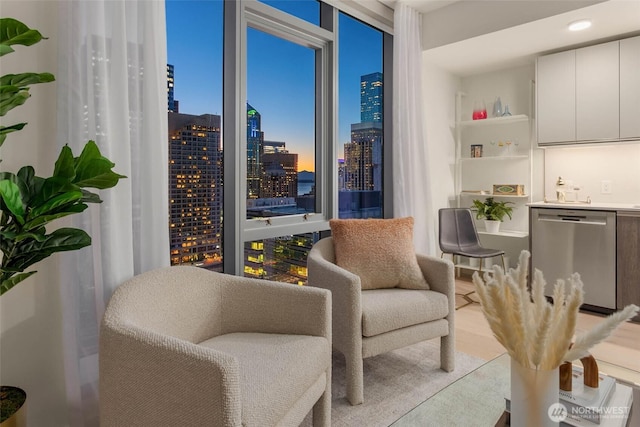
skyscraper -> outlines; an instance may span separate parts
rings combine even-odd
[[[378,72],[377,72],[361,76],[361,86],[360,90],[361,98],[361,123],[372,122],[382,122],[383,112],[383,78],[382,73]]]
[[[343,163],[339,165],[339,218],[353,218],[382,217],[382,165],[383,143],[383,74],[378,72],[361,76],[361,123],[351,124],[351,135],[350,142],[344,145],[344,158]]]
[[[286,197],[297,197],[298,175],[298,154],[290,153],[286,150],[279,150],[281,151],[270,153],[264,153],[262,158],[263,172],[261,182],[261,198]]]
[[[222,231],[222,154],[220,134],[220,116],[207,114],[199,116],[175,113],[169,113],[169,191],[170,213],[170,244],[171,264],[195,264],[221,271],[222,263],[221,235]]]
[[[375,123],[370,122],[366,123],[351,124],[351,142],[344,145],[344,163],[345,167],[344,172],[344,181],[346,190],[382,190],[382,175],[381,171],[382,161],[382,141],[383,137],[382,128],[382,123]]]
[[[262,173],[262,159],[264,140],[264,134],[261,130],[261,116],[259,112],[247,103],[247,199],[254,199],[260,197],[260,181]]]
[[[168,102],[168,111],[178,113],[179,111],[178,105],[178,101],[174,99],[174,66],[170,64],[167,64],[167,80]]]

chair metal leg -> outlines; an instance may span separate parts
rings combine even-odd
[[[504,254],[501,255],[501,256],[503,268],[503,270],[506,274],[507,271],[504,257]]]
[[[484,258],[479,258],[479,272],[481,276],[482,271],[482,267],[484,260]]]

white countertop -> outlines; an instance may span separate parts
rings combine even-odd
[[[565,203],[554,201],[545,202],[543,201],[528,203],[527,206],[532,207],[542,207],[551,208],[593,210],[629,211],[636,211],[640,212],[640,203],[636,204],[632,203],[612,203],[598,202],[586,203],[582,202],[572,203]]]

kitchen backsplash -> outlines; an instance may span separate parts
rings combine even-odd
[[[581,188],[578,194],[579,200],[584,200],[589,196],[593,202],[626,203],[640,204],[640,142],[634,143],[607,144],[588,146],[557,147],[544,150],[545,162],[545,193],[548,200],[555,200],[555,188],[558,177],[571,181],[573,185]],[[609,189],[611,194],[602,194]]]

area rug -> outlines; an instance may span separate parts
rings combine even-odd
[[[456,368],[450,374],[439,369],[440,339],[438,338],[370,358],[364,359],[364,404],[351,406],[346,398],[345,365],[345,358],[338,352],[333,352],[332,387],[332,426],[337,427],[388,426],[426,399],[464,375],[483,364],[484,360],[460,352],[456,353]],[[306,427],[312,426],[310,414],[300,426]]]

